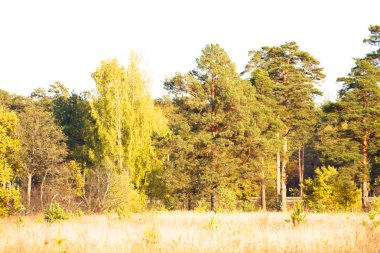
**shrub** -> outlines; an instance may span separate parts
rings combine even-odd
[[[237,200],[236,194],[231,190],[226,188],[220,188],[218,192],[218,202],[217,211],[225,212],[228,211],[232,211],[236,210]]]
[[[206,212],[210,211],[210,205],[209,201],[200,200],[196,202],[198,203],[197,204],[195,208],[194,209],[195,211],[200,212]]]
[[[304,212],[304,207],[302,202],[297,202],[293,207],[291,212],[290,215],[290,220],[294,226],[297,226],[305,222],[306,220],[306,215]]]
[[[314,179],[309,178],[304,182],[305,203],[310,209],[318,212],[331,211],[347,211],[359,209],[360,211],[360,191],[357,187],[351,176],[343,170],[339,172],[333,167],[324,167],[316,169]]]
[[[146,228],[145,232],[144,230],[144,235],[143,239],[146,243],[151,244],[157,244],[161,239],[161,234],[157,227],[153,225],[153,226]]]
[[[25,209],[21,203],[21,199],[20,192],[17,190],[13,189],[9,189],[9,187],[0,187],[0,217],[5,217],[11,215],[17,214],[23,210]]]
[[[12,169],[4,160],[0,159],[1,168],[0,171],[0,217],[4,217],[17,214],[23,210],[24,208],[21,202],[21,198],[19,190],[15,188],[15,185],[11,182],[14,180],[13,171]]]
[[[55,203],[51,205],[49,209],[45,211],[44,215],[44,219],[48,222],[53,222],[66,220],[68,219],[68,215],[65,210],[60,207],[58,203]]]
[[[128,174],[124,171],[123,173],[114,175],[108,196],[104,204],[105,209],[112,212],[116,212],[120,218],[128,217],[130,213],[143,212],[146,208],[146,203],[144,194],[139,194],[137,190],[133,186],[130,182]]]
[[[371,210],[368,215],[370,220],[371,226],[374,228],[378,227],[380,224],[380,197],[375,197],[373,202],[371,204]]]

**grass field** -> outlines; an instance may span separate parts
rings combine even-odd
[[[135,214],[122,220],[110,215],[89,215],[58,223],[49,224],[43,221],[41,216],[21,218],[6,218],[0,219],[0,252],[380,252],[380,228],[374,229],[362,224],[368,217],[364,214],[345,213],[341,214],[307,214],[306,223],[295,227],[285,220],[289,218],[289,214],[277,213],[231,213],[225,214],[182,212],[153,213]]]

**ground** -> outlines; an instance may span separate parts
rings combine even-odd
[[[380,252],[380,228],[374,228],[367,223],[368,215],[359,213],[323,214],[306,213],[306,222],[298,226],[293,226],[289,219],[289,214],[264,212],[250,213],[215,213],[179,212],[151,212],[140,214],[132,214],[128,217],[120,219],[115,215],[87,215],[80,217],[73,217],[63,222],[50,224],[45,222],[41,216],[28,217],[20,218],[16,217],[0,219],[0,252]]]

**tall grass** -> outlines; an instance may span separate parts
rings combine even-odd
[[[124,220],[108,215],[100,215],[86,216],[52,224],[46,223],[39,217],[28,217],[21,220],[17,218],[6,218],[0,220],[0,252],[380,252],[380,229],[372,229],[362,225],[363,220],[368,217],[363,214],[307,214],[307,221],[299,226],[294,226],[285,220],[289,218],[289,214],[275,213],[231,213],[225,214],[182,212],[165,212],[161,213],[148,213],[132,215]]]

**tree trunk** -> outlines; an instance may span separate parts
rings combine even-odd
[[[118,154],[118,159],[119,171],[121,172],[123,168],[122,154],[123,150],[122,143],[122,135],[121,120],[121,116],[119,113],[118,118],[118,125],[117,136]]]
[[[305,146],[303,142],[302,146],[302,150],[301,163],[301,181],[300,196],[303,197],[303,185],[305,169]]]
[[[301,191],[301,176],[302,172],[301,163],[301,147],[298,147],[298,167],[299,179],[300,195],[301,196],[302,196]]]
[[[28,203],[27,208],[28,206],[28,212],[30,212],[31,200],[31,196],[32,182],[32,178],[33,174],[32,173],[28,173],[27,177],[28,179],[28,186],[27,191],[28,199]]]
[[[281,174],[281,210],[284,212],[288,211],[287,210],[287,202],[286,204],[287,199],[286,194],[287,194],[286,185],[286,181],[287,177],[286,173],[287,159],[287,137],[284,137],[283,155],[282,159]]]
[[[210,200],[210,207],[211,211],[215,211],[215,197],[214,193],[211,193]]]
[[[298,157],[299,177],[300,195],[301,198],[303,195],[303,187],[302,187],[304,175],[304,146],[302,143],[302,145],[298,150]]]
[[[362,177],[362,210],[365,211],[369,211],[369,190],[368,173],[369,175],[368,166],[368,140],[369,138],[367,133],[366,133],[363,139],[363,146],[362,144],[363,150],[363,158]]]
[[[263,211],[266,211],[266,189],[265,180],[263,179],[261,183],[261,206]]]
[[[48,172],[48,170],[46,170],[44,174],[44,176],[41,183],[40,188],[40,200],[41,208],[42,212],[44,210],[43,195],[44,191],[43,190],[44,185]]]
[[[276,175],[276,183],[277,197],[277,201],[280,201],[281,191],[281,164],[280,153],[278,150],[276,158],[277,163],[276,170],[277,174]],[[279,138],[279,133],[277,133],[277,138]]]

